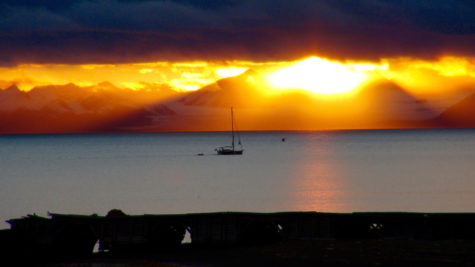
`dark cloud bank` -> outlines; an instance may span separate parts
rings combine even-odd
[[[397,56],[434,57],[445,54],[475,56],[475,1],[469,0],[452,1],[438,0],[428,1],[396,0],[335,0],[331,1],[281,0],[177,0],[173,1],[157,0],[143,1],[121,0],[74,0],[70,1],[56,0],[39,1],[29,0],[5,0],[0,3],[0,65],[12,65],[23,63],[113,63],[158,60],[186,60],[203,59],[207,60],[240,59],[261,61],[272,60],[289,60],[313,54],[343,59],[374,59]]]

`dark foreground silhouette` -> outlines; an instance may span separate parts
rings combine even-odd
[[[254,213],[230,212],[174,215],[151,215],[129,216],[118,210],[112,210],[105,217],[94,215],[89,216],[52,214],[47,218],[31,215],[22,218],[9,220],[12,229],[0,231],[1,250],[4,262],[62,265],[75,264],[110,264],[119,263],[133,266],[148,265],[165,265],[171,263],[181,265],[230,265],[235,266],[250,265],[254,266],[271,265],[287,266],[304,265],[374,265],[378,264],[395,265],[420,264],[443,265],[475,265],[475,213],[324,213],[310,212]],[[190,235],[191,243],[182,244],[187,231]],[[93,253],[93,247],[98,244],[98,252]]]

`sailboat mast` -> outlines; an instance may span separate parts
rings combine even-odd
[[[234,146],[235,148],[234,141],[234,129],[233,114],[233,109],[231,106],[231,113],[232,129],[232,147],[234,152]]]

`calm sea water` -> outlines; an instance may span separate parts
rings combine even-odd
[[[282,132],[266,133],[241,133],[246,152],[241,156],[217,156],[212,152],[215,147],[230,144],[230,135],[225,133],[128,134],[104,135],[64,135],[0,136],[0,220],[23,216],[29,213],[45,215],[49,212],[105,215],[110,209],[118,208],[129,214],[229,211],[254,211],[261,212],[310,210],[332,212],[375,211],[475,212],[475,130],[411,130],[407,131],[353,131],[297,133]],[[8,228],[7,223],[0,224],[1,228]],[[202,152],[205,156],[195,156]],[[280,141],[285,136],[286,142]]]

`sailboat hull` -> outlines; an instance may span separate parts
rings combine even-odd
[[[231,147],[221,147],[216,149],[218,155],[242,155],[243,153],[243,149],[234,149]]]
[[[232,151],[231,149],[231,151],[227,150],[219,151],[218,149],[217,154],[222,155],[241,155],[243,154],[243,150],[236,150]]]

